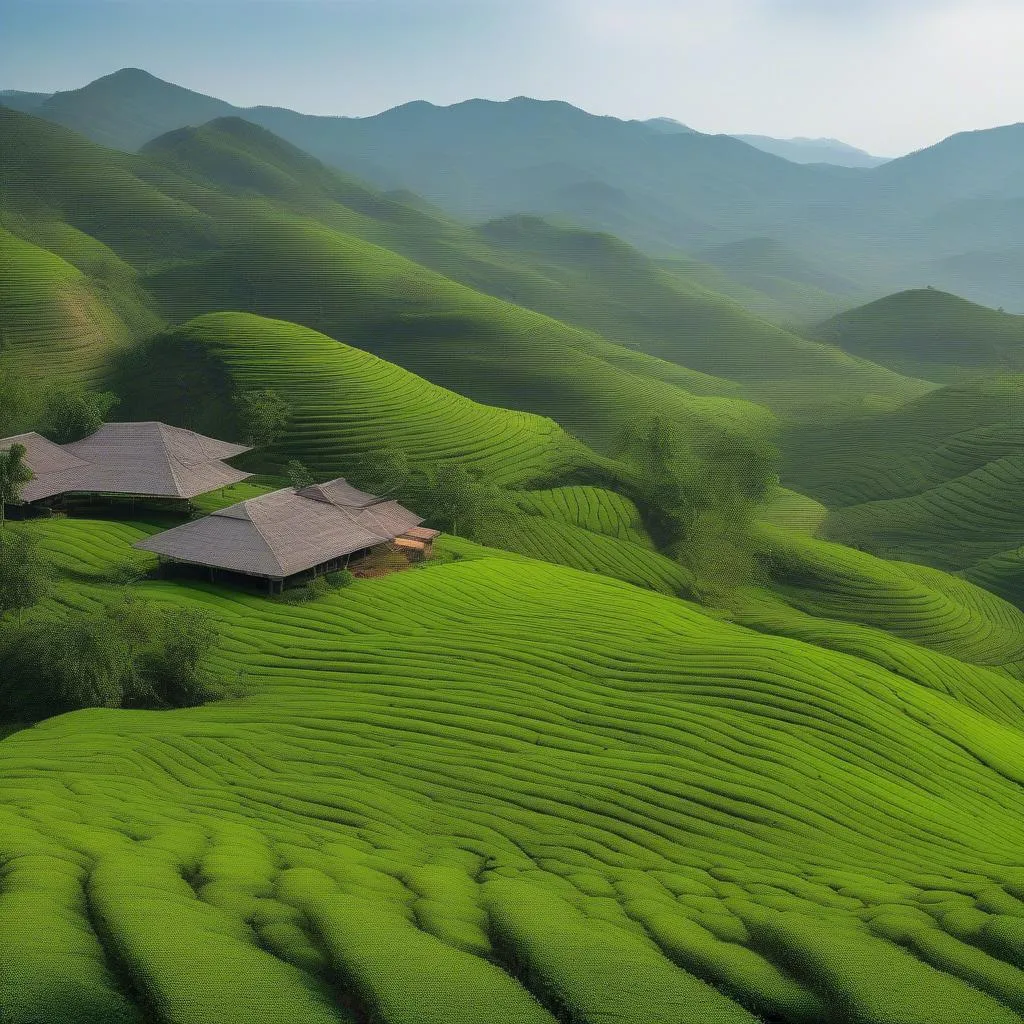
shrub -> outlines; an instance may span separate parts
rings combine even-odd
[[[123,598],[93,611],[36,615],[0,635],[0,652],[5,667],[0,702],[8,712],[34,719],[85,707],[159,708],[195,705],[221,692],[200,665],[217,637],[213,628],[199,611],[162,608],[135,598]]]
[[[296,459],[292,459],[287,463],[286,472],[294,488],[298,490],[312,485],[315,481],[313,474],[302,462]]]
[[[355,577],[351,571],[345,568],[327,574],[324,578],[330,586],[338,588],[344,588],[352,585],[355,581]]]
[[[261,389],[242,393],[235,398],[236,413],[247,440],[252,446],[265,447],[272,445],[284,430],[293,415],[290,404],[276,392],[269,389]]]

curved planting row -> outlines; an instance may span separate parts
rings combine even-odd
[[[628,541],[649,548],[653,546],[647,534],[638,509],[629,499],[613,491],[591,486],[567,486],[545,490],[529,491],[516,496],[516,502],[524,510],[544,517],[580,527],[589,531]]]
[[[105,361],[114,347],[128,337],[125,325],[98,298],[84,274],[57,255],[31,244],[0,228],[0,326],[5,344],[0,346],[28,377],[49,379],[58,378],[79,382],[100,378]]]
[[[588,529],[559,519],[527,514],[514,516],[487,524],[476,531],[476,537],[482,543],[555,564],[604,575],[666,594],[681,595],[691,593],[693,580],[691,573],[679,563],[653,550],[651,546]]]
[[[137,589],[151,600],[201,607],[222,636],[210,668],[247,679],[246,696],[193,709],[162,712],[83,711],[50,720],[0,742],[0,1013],[19,1023],[153,1020],[178,1024],[376,1020],[389,1024],[528,1022],[748,1022],[906,1024],[1021,1021],[1024,1010],[1024,874],[1015,866],[1024,836],[1024,716],[1010,698],[1020,684],[1000,670],[959,664],[1000,703],[999,721],[956,693],[939,692],[867,659],[748,630],[625,583],[461,544],[463,559],[354,585],[296,606],[205,585],[150,581]],[[61,600],[94,600],[113,591],[117,564],[139,527],[56,519],[34,525],[62,562]]]
[[[847,542],[869,545],[878,550],[920,558],[947,568],[966,568],[976,561],[1004,550],[1019,539],[1024,521],[1020,512],[1024,504],[1024,454],[1015,454],[1000,458],[964,475],[949,479],[937,486],[907,497],[852,506],[835,511],[828,519],[828,533]]]
[[[801,537],[766,526],[762,528],[767,560],[778,595],[793,606],[818,617],[870,625],[968,663],[1001,666],[1013,665],[1024,659],[1024,613],[998,597],[937,570],[905,563],[891,563],[841,545]]]
[[[509,484],[578,467],[605,463],[552,422],[539,416],[481,405],[437,386],[393,364],[300,326],[245,314],[225,313],[200,317],[177,330],[176,337],[203,345],[225,364],[236,387],[242,391],[270,388],[284,397],[293,407],[293,420],[276,448],[285,456],[299,458],[321,473],[344,473],[354,459],[386,446],[399,447],[416,463],[454,459],[485,472],[492,482]]]

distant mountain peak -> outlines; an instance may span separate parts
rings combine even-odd
[[[825,163],[858,168],[872,168],[887,162],[888,158],[876,156],[835,138],[813,138],[800,136],[788,138],[778,138],[754,134],[737,134],[733,137],[754,147],[796,163]]]

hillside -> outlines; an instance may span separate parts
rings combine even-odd
[[[411,190],[459,217],[480,221],[522,212],[557,217],[588,228],[614,233],[656,256],[685,256],[712,246],[771,236],[834,275],[857,282],[857,295],[883,294],[927,284],[1024,313],[1018,274],[980,279],[975,261],[1020,244],[1024,196],[1020,185],[1022,128],[1017,125],[959,134],[928,148],[872,168],[794,163],[731,137],[665,129],[664,124],[594,116],[564,103],[518,98],[504,102],[472,100],[441,108],[420,100],[364,118],[313,116],[275,107],[238,108],[161,81],[141,71],[127,69],[44,101],[39,113],[99,140],[131,151],[166,131],[232,114],[257,123],[336,168],[355,174],[383,190]]]
[[[202,708],[162,712],[81,711],[16,734],[0,743],[0,801],[7,872],[0,914],[8,940],[0,1008],[14,1021],[143,1021],[151,1014],[193,1022],[381,1020],[390,1023],[580,1020],[678,1024],[681,1004],[707,1022],[818,1021],[840,1003],[871,1024],[1017,1022],[1024,1007],[1017,929],[1021,881],[1013,853],[1021,842],[1020,711],[1010,698],[1017,684],[997,669],[977,668],[964,693],[942,693],[855,657],[747,630],[627,585],[461,544],[461,561],[365,583],[298,608],[201,585],[147,581],[138,590],[156,601],[200,608],[218,623],[217,670],[246,680],[246,695]],[[97,601],[144,527],[57,519],[33,527],[74,582],[75,603]]]
[[[814,336],[838,346],[851,353],[915,376],[951,382],[964,373],[1017,372],[1024,368],[1024,317],[990,309],[936,289],[919,289],[890,296],[840,314],[821,324],[813,332]]]
[[[137,366],[130,362],[123,388],[127,411],[182,421],[183,426],[216,434],[237,431],[229,410],[232,393],[272,388],[291,405],[291,420],[284,435],[264,457],[281,463],[294,456],[325,477],[341,475],[346,466],[383,447],[396,446],[416,465],[452,460],[479,470],[496,483],[509,484],[610,467],[547,418],[477,404],[370,354],[294,324],[240,313],[215,313],[193,320],[155,341]]]
[[[360,263],[378,263],[388,279],[415,274],[425,289],[424,263],[448,277],[432,287],[435,305],[458,307],[441,322],[462,338],[491,334],[497,321],[515,319],[514,331],[528,330],[537,342],[557,328],[549,320],[525,315],[503,301],[486,314],[478,296],[451,288],[451,280],[584,328],[668,362],[633,357],[594,337],[559,329],[566,345],[639,376],[655,379],[647,400],[660,401],[665,381],[702,394],[743,394],[755,401],[803,414],[808,395],[824,381],[841,385],[851,401],[897,403],[928,388],[768,324],[722,296],[662,272],[649,258],[612,236],[550,224],[536,217],[507,218],[471,231],[399,206],[332,172],[258,128],[230,119],[158,139],[144,150],[181,174],[200,174],[220,187],[285,200],[289,209],[332,229],[332,235],[295,224],[293,240],[284,238],[280,219],[272,225],[273,236],[255,238],[243,251],[236,248],[193,273],[183,266],[152,280],[153,289],[173,302],[188,295],[188,303],[173,311],[174,316],[194,315],[206,308],[249,308],[250,293],[259,298],[254,311],[295,320],[350,339],[458,391],[468,386],[493,389],[496,377],[480,383],[435,375],[453,362],[430,347],[423,323],[416,323],[417,341],[410,351],[401,326],[397,337],[382,336],[377,322],[368,333],[363,315],[350,299],[375,287],[364,273],[355,289],[345,276],[345,263],[332,254],[352,247],[352,234],[413,258],[419,265],[413,269],[376,249]],[[238,260],[250,262],[272,245],[276,279],[287,274],[288,254],[300,249],[304,266],[317,260],[322,272],[283,284],[264,281],[266,261],[243,271]],[[592,427],[569,411],[532,406],[532,411],[567,416],[565,424],[589,437]],[[481,390],[476,395],[514,407],[522,400],[518,393]],[[376,320],[394,301],[378,291],[366,295]],[[519,362],[534,374],[551,356],[536,350]],[[582,366],[564,390],[566,405],[582,377],[594,373]],[[337,309],[338,293],[345,294],[345,310]],[[225,277],[230,291],[216,289]],[[287,306],[275,298],[286,291]],[[530,385],[531,397],[544,392]]]
[[[950,148],[873,170],[791,164],[739,142],[668,123],[595,118],[565,103],[410,104],[370,119],[313,118],[272,108],[246,112],[130,70],[72,92],[33,98],[43,118],[0,107],[0,424],[46,429],[34,401],[51,382],[115,390],[123,420],[159,420],[246,445],[234,465],[254,476],[184,503],[104,494],[32,515],[8,502],[0,533],[0,1023],[9,1024],[1024,1024],[1024,373],[1017,374],[1018,320],[935,289],[909,291],[834,315],[870,289],[862,272],[890,229],[909,240],[878,277],[915,267],[914,224],[968,239],[972,183],[994,183],[999,167],[942,178]],[[286,521],[247,499],[340,476],[386,501],[358,513],[385,523],[397,500],[434,531],[337,558],[352,498],[309,508],[345,488],[278,496],[297,511]],[[281,585],[207,569],[240,532],[242,556],[282,543],[329,558]],[[133,546],[154,534],[227,509],[207,550],[173,565]],[[812,338],[784,326],[796,309],[829,319]],[[889,224],[922,167],[935,186]],[[281,420],[260,425],[245,414],[260,398],[283,406]],[[207,441],[192,436],[174,458],[208,465]],[[17,486],[17,455],[3,455],[4,487]]]
[[[998,558],[996,592],[1020,599],[1012,576],[1021,529],[1022,419],[1021,377],[1006,376],[946,387],[889,414],[816,430],[798,429],[785,442],[784,482],[823,501],[831,509],[824,527],[826,535],[879,554],[961,571],[981,583],[988,579],[989,569],[974,569]]]

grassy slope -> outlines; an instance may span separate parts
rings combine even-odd
[[[398,252],[468,286],[592,331],[690,370],[677,370],[634,356],[627,368],[644,375],[670,380],[698,393],[731,393],[737,389],[721,377],[741,382],[749,397],[790,410],[806,405],[816,383],[842,386],[852,403],[858,398],[894,402],[920,392],[921,384],[779,329],[744,311],[739,305],[701,285],[666,272],[636,250],[610,235],[551,225],[536,217],[513,217],[490,223],[476,231],[384,198],[339,175],[261,129],[236,119],[224,119],[203,127],[173,133],[147,146],[145,152],[181,175],[191,175],[237,194],[268,196],[300,216]],[[300,312],[280,310],[275,314],[302,321],[320,302],[318,327],[331,326],[330,297],[310,298]],[[623,354],[592,339],[569,341],[623,367]],[[310,282],[306,290],[322,288],[326,282]]]
[[[135,1021],[140,1000],[174,1022],[344,1021],[369,1015],[388,1024],[554,1020],[662,1022],[841,1019],[883,1024],[1019,1021],[1024,1007],[1020,925],[1024,880],[1015,865],[1022,835],[1024,724],[1013,681],[1001,669],[956,661],[973,683],[944,693],[866,660],[719,622],[689,605],[595,576],[453,542],[462,560],[351,587],[310,605],[284,605],[198,584],[146,583],[140,589],[155,600],[196,605],[217,622],[223,640],[212,664],[230,679],[243,669],[247,696],[197,709],[157,713],[92,710],[58,718],[0,742],[0,847],[7,866],[0,895],[6,973],[0,1003],[8,1020]],[[60,596],[81,605],[96,599],[144,526],[60,520],[32,524],[69,580]]]
[[[999,372],[1017,372],[1024,368],[1024,318],[985,307],[936,289],[921,289],[898,293],[838,315],[815,328],[814,335],[847,351],[912,375],[934,380],[954,382],[968,373]]]
[[[158,341],[155,358],[143,364],[132,405],[165,401],[170,417],[188,410],[188,395],[179,393],[176,373],[204,358],[211,362],[210,398],[222,415],[228,402],[216,392],[218,371],[230,380],[230,388],[243,391],[273,388],[292,405],[292,420],[267,457],[280,463],[295,456],[319,474],[339,474],[354,461],[379,448],[392,444],[406,452],[414,465],[453,459],[480,470],[494,483],[505,484],[606,467],[614,473],[615,465],[594,455],[551,420],[525,413],[481,405],[433,384],[396,365],[295,324],[239,313],[214,313],[192,320]]]
[[[128,340],[130,332],[114,311],[105,304],[87,277],[71,263],[0,228],[0,329],[3,339],[2,351],[12,368],[33,378],[90,381],[101,377],[106,360],[117,347]]]
[[[784,446],[787,456],[785,481],[824,502],[831,510],[824,528],[826,535],[885,555],[972,573],[974,565],[993,557],[1000,559],[999,577],[1012,573],[1012,551],[1019,543],[1024,482],[1022,378],[1006,376],[946,387],[892,414],[814,430],[805,428],[791,434]],[[996,590],[1007,595],[1013,591],[1013,580],[1002,579]]]

